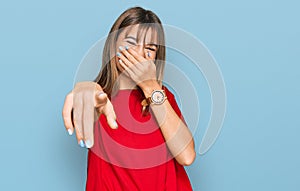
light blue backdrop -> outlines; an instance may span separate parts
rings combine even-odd
[[[227,96],[227,112],[223,128],[217,141],[208,153],[202,156],[198,155],[194,164],[187,169],[195,191],[265,191],[300,190],[300,99],[300,48],[299,1],[256,0],[248,1],[229,0],[225,1],[172,1],[168,0],[128,1],[123,0],[103,1],[57,1],[20,0],[0,2],[0,47],[1,69],[0,74],[1,92],[0,111],[1,127],[0,190],[42,190],[46,191],[61,190],[79,191],[84,189],[86,174],[86,150],[79,147],[76,143],[75,137],[69,137],[64,129],[61,115],[61,111],[65,95],[71,90],[76,69],[87,50],[100,38],[106,35],[113,22],[122,11],[134,5],[139,5],[152,10],[159,15],[163,23],[174,25],[192,33],[206,45],[218,62],[226,84]],[[204,128],[197,133],[196,146],[198,150]]]

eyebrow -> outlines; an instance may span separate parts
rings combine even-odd
[[[154,43],[150,43],[148,44],[147,45],[158,47],[158,45]]]
[[[137,41],[135,37],[130,36],[126,36],[125,39],[131,39],[135,41],[136,42]],[[149,43],[145,45],[155,46],[158,47],[158,45],[154,43]]]
[[[131,36],[126,36],[125,39],[132,39],[136,41],[136,38],[135,38]]]

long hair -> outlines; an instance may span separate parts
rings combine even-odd
[[[158,47],[155,60],[156,70],[156,77],[160,85],[162,85],[162,82],[165,64],[165,40],[163,28],[160,20],[156,14],[149,10],[146,10],[140,7],[134,7],[128,9],[121,14],[117,19],[113,25],[106,40],[103,51],[102,64],[101,70],[95,80],[103,89],[109,96],[111,95],[117,79],[119,74],[116,63],[116,42],[120,33],[126,28],[135,25],[139,25],[138,32],[138,37],[140,31],[146,31],[150,29],[155,31],[157,33],[157,37]]]

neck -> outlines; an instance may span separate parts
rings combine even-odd
[[[120,91],[122,89],[137,89],[137,86],[135,82],[131,79],[125,75],[124,74],[120,74],[122,75],[119,75],[119,87]]]

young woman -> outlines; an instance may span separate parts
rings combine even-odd
[[[183,166],[192,164],[195,158],[194,141],[178,107],[174,96],[162,83],[165,62],[165,41],[163,29],[160,19],[152,12],[139,7],[134,7],[123,12],[115,22],[111,29],[103,50],[102,67],[95,82],[83,82],[77,83],[73,91],[66,96],[63,112],[63,118],[67,131],[72,134],[75,127],[76,136],[80,146],[89,148],[88,155],[88,163],[86,191],[118,190],[139,191],[157,191],[161,190],[176,191],[192,190],[190,182]]]

